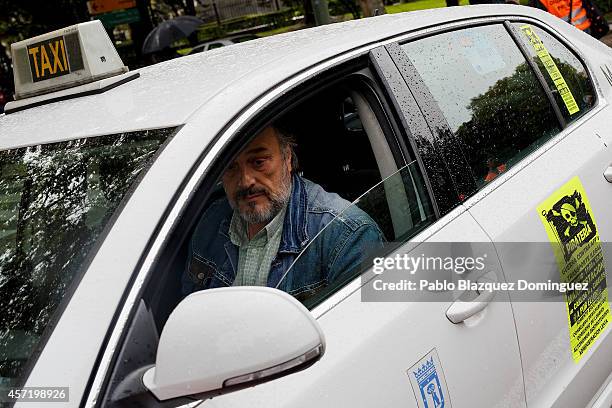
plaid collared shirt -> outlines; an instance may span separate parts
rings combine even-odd
[[[287,205],[260,231],[250,240],[248,238],[248,224],[238,215],[237,210],[233,212],[230,224],[229,233],[231,242],[239,248],[238,267],[237,273],[233,285],[236,286],[266,286],[271,264],[277,254],[282,236],[283,226]]]

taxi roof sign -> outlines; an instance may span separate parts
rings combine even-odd
[[[99,19],[90,22],[82,23],[15,43],[11,44],[11,50],[14,70],[15,94],[15,101],[55,92],[126,73],[128,69],[123,63],[107,33]]]

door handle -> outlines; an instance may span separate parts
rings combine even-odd
[[[485,309],[494,297],[496,293],[493,291],[483,291],[474,299],[470,301],[455,300],[446,311],[446,316],[452,323],[457,324],[462,322],[472,316]],[[497,282],[497,280],[494,272],[490,271],[477,280],[478,283],[491,282]]]
[[[612,183],[612,163],[611,165],[607,167],[607,168],[604,172],[604,178],[610,183]]]

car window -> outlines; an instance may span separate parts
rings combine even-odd
[[[563,116],[567,122],[571,122],[584,114],[595,104],[596,94],[585,67],[571,51],[550,34],[538,27],[524,23],[513,23],[514,27],[519,31],[519,36],[530,56],[537,65],[542,73],[549,88],[552,92]]]
[[[192,234],[182,283],[184,295],[197,290],[233,285],[237,282],[254,282],[274,286],[290,265],[293,259],[307,244],[306,235],[311,238],[354,200],[380,182],[382,178],[397,171],[398,166],[372,102],[367,101],[367,90],[360,87],[361,79],[351,78],[308,95],[261,130],[249,132],[253,137],[251,142],[240,141],[241,151],[235,161],[222,171],[220,194],[214,194],[198,218],[198,224]],[[285,208],[286,217],[280,220],[282,229],[275,234],[284,244],[274,244],[277,249],[266,255],[267,267],[255,271],[248,265],[261,264],[257,257],[264,253],[255,249],[273,236],[266,226],[272,223],[270,216],[259,224],[265,226],[265,239],[250,241],[255,237],[242,238],[246,223],[254,224],[255,210],[278,215],[280,210],[272,211],[272,200],[266,198],[247,204],[246,188],[265,192],[266,197],[284,197],[283,205],[275,204],[277,208]],[[299,273],[300,277],[290,281],[286,291],[295,296],[306,288],[324,281],[324,276],[314,274],[308,275]],[[383,234],[393,234],[392,224],[386,221],[375,228]],[[291,146],[291,154],[276,155],[276,145],[280,148],[281,138],[285,150]],[[330,247],[322,256],[330,259],[335,255]],[[286,167],[289,156],[292,170],[288,173],[280,170]],[[262,160],[261,172],[254,165]],[[378,212],[390,211],[388,207],[381,207]],[[251,151],[264,151],[261,157]],[[387,221],[392,218],[388,215],[380,218]],[[243,190],[240,197],[234,193]],[[242,162],[237,173],[238,161]]]
[[[452,132],[456,135],[461,149],[468,161],[478,187],[482,187],[512,166],[560,131],[559,122],[539,81],[507,31],[502,25],[489,25],[445,33],[402,45],[402,46],[442,111]]]
[[[95,243],[123,199],[156,152],[174,129],[157,129],[97,137],[0,151],[0,298],[2,314],[0,318],[0,385],[10,385],[19,381],[25,366],[33,355],[43,333],[68,293],[69,288],[92,253]]]
[[[415,160],[370,189],[339,214],[321,230],[295,260],[277,286],[281,289],[284,285],[284,279],[290,276],[292,268],[299,268],[301,264],[308,265],[309,272],[328,269],[331,265],[321,262],[320,250],[340,240],[339,231],[346,231],[347,220],[355,219],[362,214],[369,218],[374,226],[387,226],[386,240],[398,243],[406,242],[433,222],[435,218],[429,197],[426,192],[424,180]],[[383,241],[372,239],[362,239],[351,242],[355,245],[341,247],[335,258],[335,262],[341,262],[342,266],[338,274],[321,286],[310,292],[302,293],[298,297],[308,308],[313,308],[340,289],[372,265],[367,261],[390,247]],[[320,275],[328,275],[325,271]]]
[[[224,47],[223,46],[225,45],[222,43],[211,43],[210,45],[209,43],[208,50]]]

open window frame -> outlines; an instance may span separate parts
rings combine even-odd
[[[235,132],[204,173],[156,257],[156,261],[140,287],[136,302],[132,303],[130,313],[117,342],[119,346],[112,356],[102,384],[100,397],[96,406],[112,406],[112,396],[118,385],[125,377],[143,367],[154,363],[159,335],[169,315],[182,298],[180,291],[180,279],[185,264],[177,260],[187,260],[188,242],[202,213],[211,200],[211,195],[216,191],[225,168],[248,142],[266,126],[307,99],[325,89],[342,84],[351,84],[370,107],[391,152],[396,170],[415,160],[415,154],[405,142],[409,138],[390,102],[385,97],[384,89],[366,54],[310,77],[285,94],[281,95],[270,103],[242,127]],[[219,142],[219,135],[209,146]],[[147,345],[136,349],[133,344]],[[422,168],[423,177],[428,177]],[[132,364],[121,364],[127,360]],[[172,292],[176,296],[167,296]],[[434,200],[430,193],[429,199]]]

